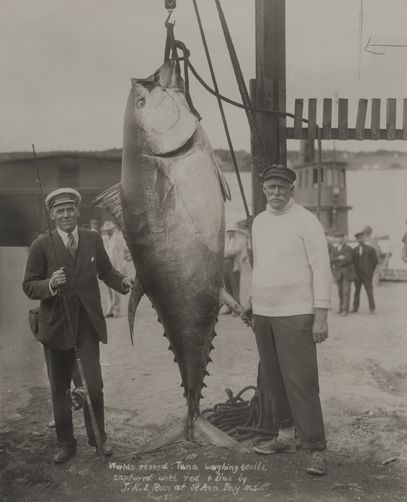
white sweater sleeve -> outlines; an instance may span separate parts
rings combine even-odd
[[[311,216],[304,226],[304,243],[313,278],[314,308],[330,308],[331,288],[332,280],[327,241],[324,232],[323,227],[314,215],[309,215]]]

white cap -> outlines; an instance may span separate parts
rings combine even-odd
[[[54,206],[66,203],[72,203],[78,206],[81,202],[82,198],[78,191],[72,188],[59,188],[49,193],[45,200],[45,203],[48,210],[52,209]]]

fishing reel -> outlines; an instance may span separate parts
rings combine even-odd
[[[75,388],[67,390],[66,393],[67,396],[70,401],[72,410],[78,410],[84,407],[84,406],[86,402],[85,391],[83,387],[75,387]]]

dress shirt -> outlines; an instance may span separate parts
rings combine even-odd
[[[65,246],[66,247],[67,247],[68,241],[68,235],[70,234],[64,231],[63,231],[57,227],[57,231],[63,242]],[[76,226],[74,230],[71,232],[70,232],[73,236],[75,242],[76,248],[78,248],[79,240],[78,227]]]
[[[65,246],[66,248],[67,246],[69,233],[66,232],[57,227],[57,231],[63,242]],[[70,232],[73,236],[75,243],[76,249],[78,248],[79,240],[79,236],[78,229],[77,225],[74,230]],[[51,285],[51,279],[49,282],[49,290],[54,297],[57,293],[57,291],[52,288]]]

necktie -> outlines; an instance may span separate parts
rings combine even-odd
[[[77,248],[76,247],[76,243],[74,237],[72,233],[69,233],[68,236],[66,248],[74,260],[75,258]]]

